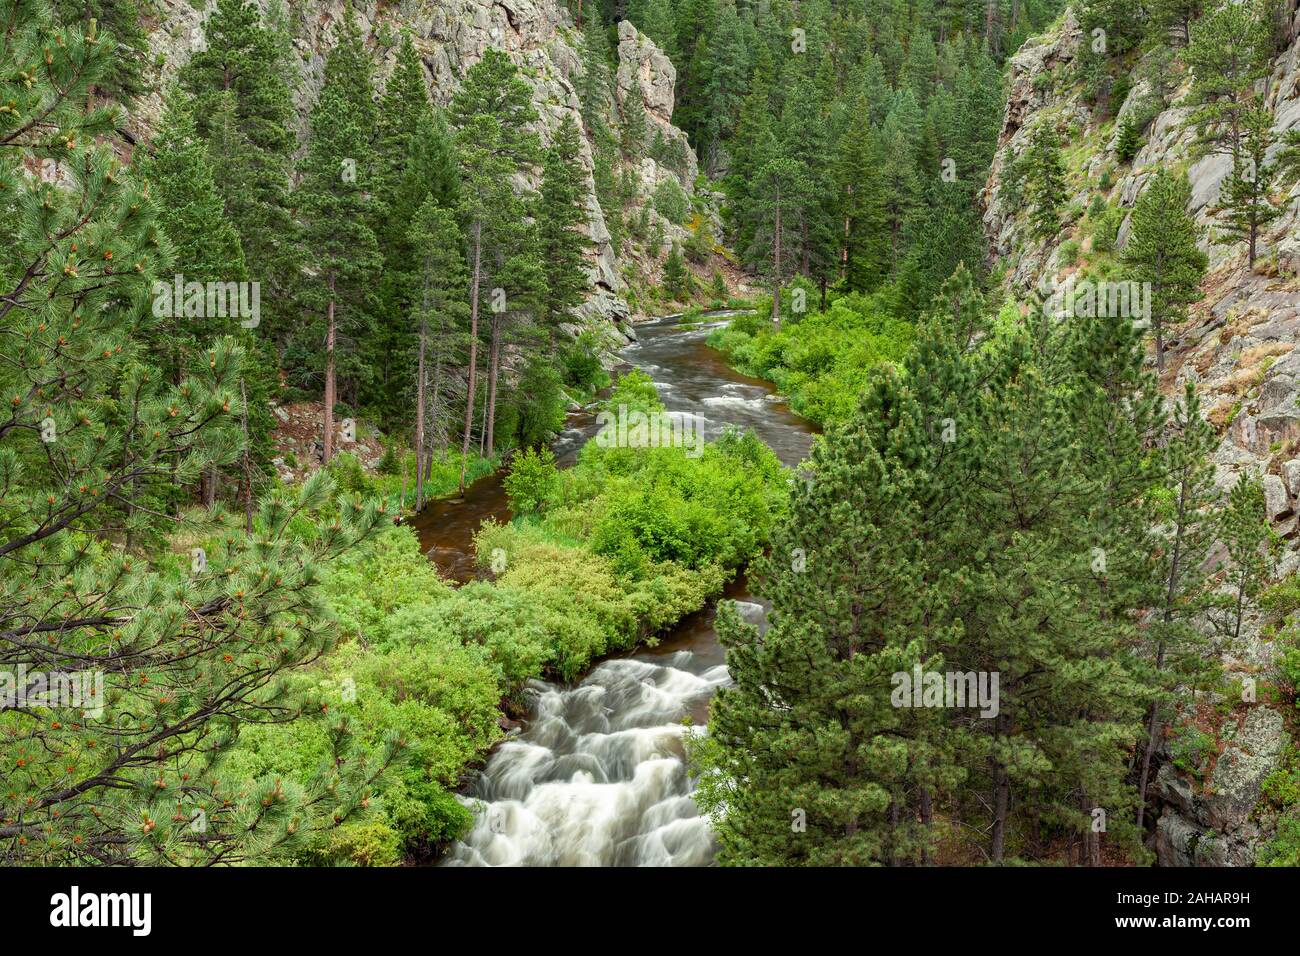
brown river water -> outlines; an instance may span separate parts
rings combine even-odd
[[[443,855],[442,865],[515,865],[538,866],[608,865],[707,866],[714,856],[713,836],[691,797],[693,786],[682,757],[685,734],[702,732],[713,692],[729,680],[711,606],[680,621],[656,646],[605,659],[574,685],[532,680],[525,692],[529,715],[520,730],[496,748],[464,799],[477,810],[474,828]],[[622,351],[623,361],[650,374],[668,411],[703,416],[706,437],[715,438],[728,424],[754,430],[787,465],[795,465],[809,454],[814,427],[775,399],[770,384],[735,373],[705,342],[708,333],[726,321],[726,312],[702,316],[703,326],[683,327],[674,315],[636,325],[639,340]],[[412,521],[423,548],[444,573],[462,582],[475,577],[473,536],[484,519],[509,520],[510,513],[499,473],[471,485],[462,501],[441,500],[428,507]],[[572,463],[581,447],[597,430],[593,411],[574,412],[553,447],[561,467]],[[723,598],[736,601],[743,616],[761,623],[765,604],[748,592],[743,573],[727,587]],[[682,722],[690,715],[694,731]]]

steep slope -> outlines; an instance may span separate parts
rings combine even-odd
[[[577,85],[582,75],[581,38],[559,0],[416,0],[398,5],[362,0],[351,5],[362,35],[378,61],[377,82],[381,85],[394,65],[401,32],[408,29],[425,66],[435,103],[449,103],[466,71],[490,48],[505,49],[530,85],[539,117],[538,132],[545,146],[567,117],[583,128]],[[635,188],[630,210],[648,205],[655,188],[666,175],[676,175],[687,196],[694,188],[696,161],[684,134],[671,124],[676,73],[671,62],[627,20],[619,28],[618,99],[620,106],[635,87],[631,78],[638,77],[647,122],[684,148],[689,167],[677,175],[648,158],[631,169]],[[188,0],[159,0],[157,20],[147,21],[154,92],[138,105],[127,126],[137,140],[147,140],[161,111],[161,92],[203,41],[203,23],[216,1],[195,5]],[[606,216],[597,197],[594,177],[594,143],[584,134],[581,159],[587,172],[588,233],[594,246],[590,259],[591,296],[578,311],[580,320],[620,331],[626,338],[630,318],[619,251],[613,246]],[[295,96],[302,128],[323,81],[325,54],[332,45],[348,5],[343,0],[303,0],[289,4],[284,16],[301,72]],[[672,238],[677,227],[664,222],[665,234]]]
[[[1201,289],[1205,295],[1182,326],[1171,330],[1161,386],[1172,395],[1190,381],[1198,385],[1207,417],[1221,437],[1214,458],[1217,485],[1225,491],[1244,470],[1263,474],[1269,519],[1288,546],[1277,572],[1283,577],[1300,567],[1297,513],[1300,489],[1300,185],[1291,182],[1272,199],[1282,212],[1261,237],[1259,256],[1251,269],[1242,243],[1223,245],[1209,241],[1221,220],[1221,192],[1233,166],[1229,155],[1197,153],[1185,98],[1191,82],[1183,71],[1166,105],[1143,125],[1144,144],[1129,164],[1116,156],[1119,123],[1149,102],[1150,84],[1137,79],[1113,117],[1089,102],[1074,71],[1085,43],[1090,43],[1073,11],[1067,11],[1053,31],[1026,44],[1009,63],[1009,96],[997,155],[985,193],[985,224],[994,269],[999,270],[1008,295],[1019,301],[1047,295],[1085,268],[1104,275],[1114,266],[1130,234],[1132,208],[1154,170],[1186,168],[1192,189],[1191,205],[1210,267]],[[1276,827],[1275,815],[1259,803],[1262,781],[1279,766],[1287,736],[1281,712],[1263,705],[1244,707],[1225,701],[1226,716],[1212,706],[1183,716],[1190,731],[1204,736],[1207,754],[1200,762],[1174,758],[1167,740],[1156,788],[1163,804],[1154,847],[1162,865],[1248,865]],[[1052,126],[1060,137],[1069,190],[1065,228],[1055,237],[1036,241],[1014,182],[1014,163],[1042,125]],[[1273,60],[1257,90],[1272,116],[1277,137],[1300,126],[1300,10],[1289,0],[1289,46]],[[1229,672],[1267,677],[1274,649],[1258,618],[1249,622],[1243,643],[1228,662]],[[1109,211],[1114,243],[1095,243],[1099,222]],[[1120,67],[1140,77],[1144,64],[1134,56]]]

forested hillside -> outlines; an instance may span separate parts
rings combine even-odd
[[[25,865],[1146,865],[1300,864],[1300,774],[1295,745],[1300,414],[1293,353],[1300,331],[1300,16],[1293,0],[1109,3],[858,0],[413,0],[400,4],[330,0],[0,0],[0,559],[0,861]]]

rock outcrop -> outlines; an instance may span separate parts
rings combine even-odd
[[[1280,713],[1262,705],[1249,711],[1239,725],[1230,721],[1224,728],[1224,746],[1202,783],[1170,762],[1162,766],[1155,780],[1156,790],[1165,807],[1156,824],[1155,846],[1158,863],[1170,866],[1253,866],[1259,841],[1269,836],[1276,823],[1269,812],[1257,813],[1262,783],[1277,766],[1286,738]]]
[[[394,64],[402,30],[409,30],[426,69],[432,96],[438,104],[448,104],[466,71],[490,48],[506,50],[532,88],[534,105],[540,117],[537,130],[545,145],[567,117],[582,128],[581,105],[575,88],[583,72],[579,36],[560,0],[406,0],[401,4],[356,0],[351,5],[359,30],[378,60],[377,79],[381,85]],[[577,311],[575,326],[593,325],[625,335],[630,312],[624,297],[618,250],[613,247],[606,217],[595,194],[592,145],[585,135],[581,155],[587,174],[588,233],[594,246],[589,261],[592,292]],[[691,167],[683,185],[688,191],[694,179],[695,159],[684,134],[671,123],[676,72],[668,58],[627,21],[620,23],[619,104],[632,88],[631,76],[638,77],[648,123],[684,147]],[[284,15],[300,71],[295,97],[302,132],[323,80],[325,56],[334,42],[347,6],[344,0],[302,0],[289,5]],[[196,47],[204,43],[203,23],[216,0],[196,5],[189,0],[157,0],[157,21],[147,20],[156,88],[162,90]],[[148,138],[161,110],[161,96],[156,92],[142,101],[127,125],[137,140]],[[665,172],[649,158],[635,171],[641,196],[649,197]]]
[[[1225,492],[1243,471],[1263,475],[1268,516],[1288,547],[1277,574],[1294,572],[1300,564],[1300,348],[1300,183],[1288,183],[1273,199],[1283,212],[1261,235],[1255,267],[1248,266],[1243,243],[1228,245],[1209,242],[1220,217],[1220,192],[1233,167],[1230,157],[1196,150],[1185,98],[1191,83],[1185,73],[1163,109],[1144,126],[1142,146],[1130,164],[1121,163],[1115,153],[1119,121],[1151,94],[1146,82],[1138,78],[1112,118],[1086,98],[1072,70],[1088,38],[1069,9],[1051,32],[1031,40],[1009,62],[1009,94],[998,151],[985,193],[984,224],[995,266],[1001,267],[1008,293],[1023,302],[1075,273],[1079,259],[1092,259],[1091,235],[1084,227],[1084,212],[1099,197],[1120,210],[1113,257],[1120,255],[1130,232],[1131,211],[1147,180],[1160,168],[1186,168],[1192,188],[1191,212],[1199,225],[1210,264],[1202,300],[1184,325],[1167,331],[1167,356],[1160,384],[1170,394],[1180,391],[1187,380],[1197,384],[1207,416],[1221,437],[1213,457],[1217,485]],[[1278,766],[1286,736],[1280,715],[1262,705],[1250,707],[1240,726],[1224,725],[1216,742],[1223,748],[1203,782],[1187,769],[1177,769],[1166,741],[1155,791],[1163,806],[1153,844],[1159,863],[1170,865],[1250,865],[1259,843],[1270,838],[1270,821],[1257,810],[1261,781]],[[1065,229],[1056,237],[1038,241],[1030,236],[1027,213],[1006,185],[1010,168],[1041,124],[1051,124],[1061,136],[1069,186]],[[1272,114],[1276,137],[1300,127],[1300,8],[1289,0],[1290,45],[1277,56],[1257,91]],[[1243,644],[1231,652],[1228,668],[1253,675],[1269,668],[1274,647],[1262,634],[1258,614],[1247,619]],[[1136,77],[1140,64],[1126,65]]]

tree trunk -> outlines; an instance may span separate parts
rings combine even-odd
[[[243,460],[246,532],[251,534],[253,530],[253,498],[251,458],[249,448],[249,438],[247,400],[245,382],[241,376],[240,385],[242,405],[241,425],[244,443]]]
[[[502,316],[494,313],[492,322],[488,390],[485,427],[486,435],[486,453],[490,458],[494,453],[494,427],[496,407],[496,399],[500,357]]]
[[[335,307],[335,274],[331,269],[328,276],[329,299],[328,304],[328,324],[326,348],[327,355],[324,400],[324,432],[322,465],[329,465],[333,451],[334,405],[336,397],[335,358],[336,332]]]
[[[930,852],[929,835],[933,820],[933,802],[931,794],[928,788],[922,787],[919,793],[920,815],[925,834],[921,854],[921,865],[928,865],[932,862]]]
[[[1005,829],[1009,806],[1009,778],[1003,766],[994,760],[993,772],[994,782],[994,814],[991,838],[990,857],[993,862],[999,863],[1003,862],[1005,842]]]
[[[775,217],[773,294],[772,295],[772,320],[778,332],[780,327],[780,301],[782,257],[781,241],[782,225],[782,215],[780,189],[778,185],[776,192]]]
[[[471,317],[469,365],[465,422],[462,449],[462,457],[459,492],[463,498],[465,490],[467,461],[470,447],[476,384],[477,340],[479,300],[479,289],[481,276],[482,221],[474,223],[472,231],[473,259],[471,282]]]
[[[425,441],[425,391],[426,387],[425,362],[427,331],[426,321],[422,320],[420,325],[417,367],[416,412],[416,453],[417,459],[415,501],[415,511],[420,511],[423,506],[424,474],[423,469]]]
[[[851,216],[845,215],[843,219],[843,237],[840,254],[840,261],[839,278],[843,281],[847,276],[847,270],[849,255],[849,246],[851,231]],[[853,187],[850,183],[846,188],[847,193],[851,196],[853,193]]]

